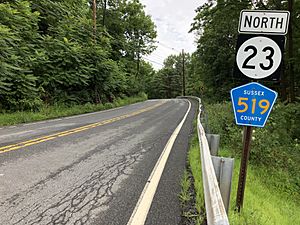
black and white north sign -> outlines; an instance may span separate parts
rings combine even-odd
[[[239,28],[239,33],[258,34],[271,34],[284,35],[287,33],[289,21],[290,13],[287,11],[265,10],[242,10],[240,15]]]
[[[252,79],[263,79],[272,76],[271,80],[279,80],[280,74],[280,67],[282,63],[283,52],[284,44],[284,36],[266,36],[240,35],[238,40],[236,58],[236,63],[235,74],[240,73]]]

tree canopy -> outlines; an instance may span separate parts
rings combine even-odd
[[[240,85],[233,77],[233,68],[235,60],[236,43],[238,33],[237,29],[241,9],[256,9],[291,10],[290,29],[289,34],[287,39],[286,52],[284,60],[284,67],[281,76],[281,80],[276,83],[264,82],[278,91],[282,100],[295,101],[295,96],[299,96],[300,63],[296,63],[300,56],[299,46],[300,42],[299,22],[300,16],[300,8],[299,1],[294,2],[293,0],[285,1],[275,0],[264,1],[242,0],[238,1],[230,0],[210,0],[206,3],[196,9],[197,14],[192,25],[191,31],[195,32],[197,36],[197,50],[193,56],[197,61],[193,68],[194,73],[198,73],[198,77],[204,85],[203,94],[212,99],[219,100],[225,100],[229,98],[229,92],[231,88]],[[293,48],[288,48],[291,43],[293,44]]]
[[[93,21],[93,0],[21,0],[9,1],[1,0],[0,5],[0,108],[4,110],[38,110],[42,104],[76,104],[110,102],[118,97],[134,95],[140,92],[146,92],[150,98],[172,98],[183,94],[183,71],[186,77],[185,81],[187,95],[196,95],[218,101],[228,100],[230,89],[239,85],[239,81],[234,79],[233,71],[238,33],[237,29],[241,9],[278,9],[291,11],[290,28],[287,38],[283,69],[280,82],[267,82],[268,86],[278,91],[283,101],[291,102],[299,100],[300,68],[300,2],[293,0],[284,1],[278,0],[261,1],[257,0],[210,0],[196,9],[196,15],[191,26],[191,32],[195,32],[197,49],[193,54],[184,54],[171,55],[165,60],[163,68],[155,72],[151,65],[143,60],[143,56],[151,53],[155,48],[156,28],[150,16],[145,13],[144,6],[137,0],[96,0],[96,28]]]
[[[107,0],[97,1],[97,29],[95,39],[93,32],[92,2],[88,0],[33,0],[29,1],[23,0],[7,1],[1,0],[0,6],[0,108],[7,110],[37,110],[43,104],[61,103],[66,104],[83,104],[87,102],[108,102],[118,97],[133,95],[144,89],[141,77],[145,77],[149,71],[143,68],[150,66],[142,61],[140,56],[149,54],[154,48],[154,41],[156,37],[156,28],[150,16],[146,15],[143,5],[137,0]]]
[[[196,36],[197,49],[189,58],[186,64],[186,90],[188,95],[195,95],[207,98],[212,101],[222,101],[230,99],[230,90],[243,82],[234,77],[234,68],[237,38],[238,36],[238,24],[241,10],[246,9],[254,9],[290,10],[291,14],[289,35],[287,35],[287,40],[284,58],[284,65],[282,71],[280,82],[271,82],[263,81],[263,83],[279,92],[281,100],[289,102],[299,101],[300,91],[299,87],[300,83],[300,29],[300,5],[299,1],[289,0],[290,1],[271,0],[267,1],[239,0],[208,0],[207,2],[196,9],[196,15],[190,29]],[[173,97],[181,94],[182,83],[181,74],[180,69],[176,71],[171,62],[180,55],[175,56],[171,56],[165,61],[164,66],[154,77],[153,85],[160,91],[155,96],[166,97]]]

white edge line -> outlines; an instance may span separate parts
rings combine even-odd
[[[180,123],[176,128],[172,134],[166,145],[157,162],[147,181],[133,212],[127,224],[128,225],[143,225],[145,222],[153,200],[154,196],[162,174],[167,161],[171,151],[174,143],[191,109],[191,104],[188,100],[189,107],[184,117]]]

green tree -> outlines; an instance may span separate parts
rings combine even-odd
[[[202,79],[200,79],[203,73],[204,75],[205,71],[202,70],[204,66],[203,66],[201,61],[199,61],[197,56],[194,52],[191,56],[190,62],[187,66],[187,70],[186,87],[186,91],[187,95],[196,96],[203,96],[203,95],[205,92],[205,86]]]
[[[197,63],[193,66],[193,74],[198,74],[200,80],[203,86],[203,94],[210,99],[221,101],[225,99],[229,99],[229,90],[241,83],[233,77],[233,68],[235,60],[235,46],[238,33],[237,31],[240,12],[243,9],[275,9],[288,10],[288,2],[294,2],[293,0],[285,1],[276,0],[272,1],[257,1],[243,0],[238,2],[231,0],[211,0],[206,3],[197,9],[197,14],[192,25],[191,31],[195,32],[197,36],[197,50],[194,54]],[[287,99],[295,93],[299,97],[299,65],[296,60],[299,59],[299,17],[300,12],[298,0],[293,6],[293,10],[291,16],[291,26],[293,30],[292,38],[288,38],[288,45],[293,42],[293,46],[289,52],[286,48],[285,66],[282,77],[281,85],[277,84],[272,84],[273,88],[280,91],[280,95],[283,100]]]
[[[150,17],[145,14],[144,8],[137,0],[131,1],[124,0],[120,1],[110,0],[97,1],[98,5],[103,10],[98,10],[97,33],[94,37],[91,5],[89,0],[34,0],[28,1],[21,0],[17,1],[0,1],[0,47],[1,51],[0,58],[0,94],[1,108],[14,110],[37,109],[42,103],[41,99],[48,104],[60,103],[67,104],[93,102],[98,103],[112,101],[116,98],[126,95],[132,95],[144,90],[145,86],[144,78],[153,73],[147,64],[140,60],[140,55],[150,53],[153,48],[154,39],[156,36],[155,27]]]
[[[229,98],[229,91],[234,85],[232,74],[235,57],[235,48],[237,37],[237,30],[240,12],[243,9],[251,7],[251,1],[242,0],[238,2],[231,0],[226,1],[222,0],[210,1],[197,9],[197,14],[192,25],[191,31],[195,31],[198,36],[197,46],[197,50],[194,56],[199,61],[198,68],[194,68],[194,73],[198,73],[200,77],[199,78],[205,86],[203,89],[203,94],[211,99],[216,99],[220,100]]]
[[[182,53],[178,55],[172,55],[168,56],[164,62],[164,67],[160,70],[154,75],[152,77],[149,81],[147,89],[151,98],[174,98],[182,95],[183,85],[183,57]],[[191,58],[189,54],[184,53],[185,71],[187,88],[193,84],[188,84],[190,80],[187,73],[190,69],[185,69],[190,67]],[[191,92],[186,92],[189,93]]]
[[[143,68],[141,68],[144,64],[141,59],[142,55],[150,54],[154,49],[154,41],[156,37],[156,33],[155,26],[150,16],[145,14],[144,7],[138,0],[129,1],[125,0],[121,1],[111,0],[105,2],[101,0],[101,8],[106,7],[106,9],[100,11],[99,20],[103,20],[103,14],[105,11],[105,29],[111,38],[111,45],[112,49],[111,54],[112,59],[120,61],[124,66],[125,71],[127,74],[126,76],[129,83],[129,88],[132,93],[136,93],[144,89],[143,78],[148,74],[143,74]]]
[[[16,110],[20,110],[38,107],[41,103],[38,94],[38,89],[36,86],[37,76],[36,78],[31,70],[32,65],[37,58],[35,41],[40,37],[37,32],[38,26],[37,27],[39,13],[35,12],[32,12],[28,1],[17,1],[10,3],[0,3],[0,51],[1,51],[0,58],[0,102],[2,108]]]

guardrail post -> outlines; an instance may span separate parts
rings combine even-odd
[[[225,208],[225,209],[228,214],[230,200],[231,190],[232,177],[233,173],[234,163],[234,159],[232,158],[225,158],[223,157],[211,156],[217,180],[219,185],[222,198]]]
[[[213,156],[217,156],[218,154],[220,139],[220,135],[216,134],[206,134],[206,136],[209,146],[211,155]]]

